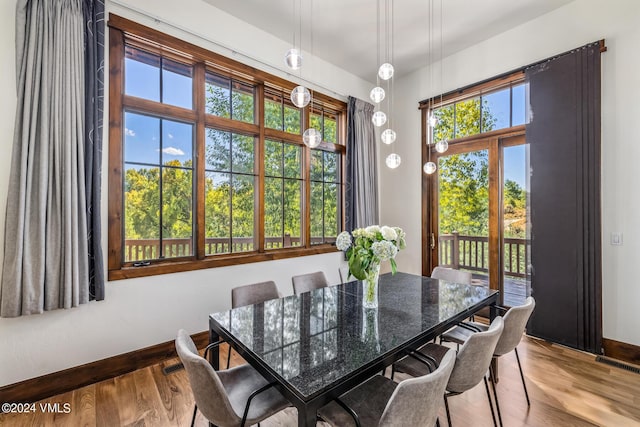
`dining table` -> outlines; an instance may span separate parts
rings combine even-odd
[[[380,274],[378,290],[378,307],[366,309],[363,305],[363,283],[357,280],[304,293],[271,300],[261,303],[209,314],[209,342],[225,341],[241,356],[281,392],[297,409],[299,426],[315,426],[318,409],[384,369],[485,307],[490,307],[491,318],[495,317],[498,291],[479,286],[455,283],[407,273]],[[219,369],[219,352],[210,352],[209,360],[215,369]]]

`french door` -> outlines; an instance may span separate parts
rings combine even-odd
[[[429,275],[436,265],[471,271],[473,275],[473,284],[500,290],[501,304],[509,306],[521,304],[530,293],[530,283],[528,271],[530,249],[528,211],[529,181],[527,147],[525,143],[524,127],[520,126],[461,139],[451,142],[448,151],[442,154],[432,152],[432,159],[437,165],[436,174],[423,176],[423,275]]]

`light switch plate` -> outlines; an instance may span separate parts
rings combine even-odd
[[[611,245],[622,245],[623,243],[623,237],[621,232],[612,232],[611,235]]]

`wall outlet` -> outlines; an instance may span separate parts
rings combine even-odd
[[[622,245],[623,243],[623,236],[621,232],[612,232],[610,237],[611,241],[611,245]]]

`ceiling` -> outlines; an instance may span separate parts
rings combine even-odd
[[[368,81],[375,81],[377,68],[378,45],[377,41],[378,23],[376,2],[368,0],[202,0],[293,45],[294,32],[299,41],[302,32],[302,49]],[[433,27],[429,30],[429,0],[403,0],[394,2],[393,63],[398,76],[409,73],[428,64],[428,45],[432,46],[432,60],[437,61],[440,57],[440,39],[442,34],[442,56],[445,57],[569,3],[574,0],[433,0]],[[381,8],[381,28],[384,29],[384,1],[378,0]],[[313,27],[309,25],[312,17]],[[384,48],[384,37],[381,43]]]

